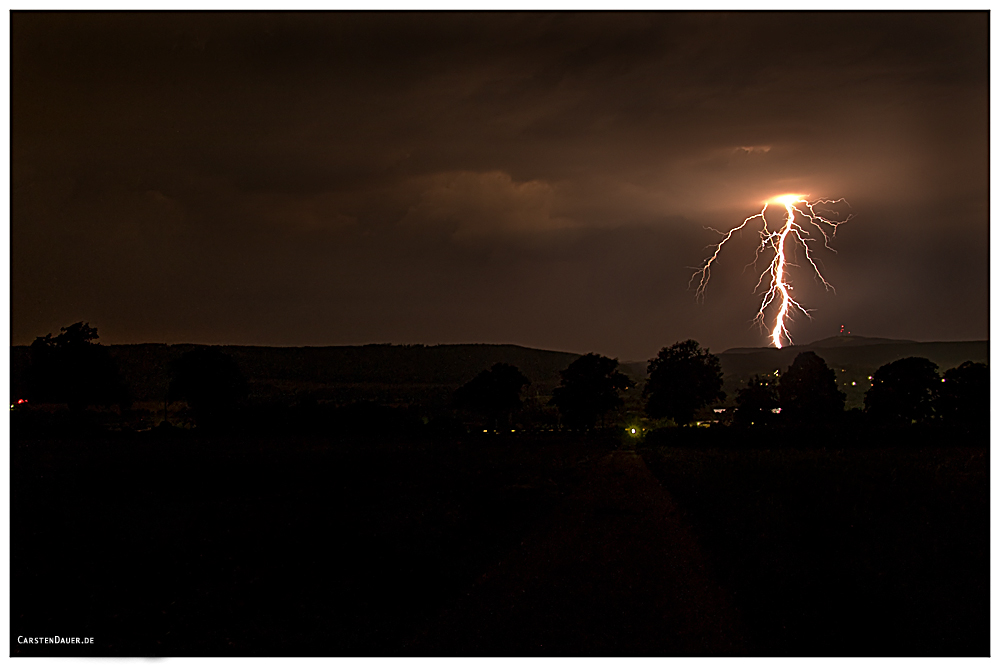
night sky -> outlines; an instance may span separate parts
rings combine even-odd
[[[803,272],[792,274],[796,297],[814,312],[790,325],[798,344],[834,335],[843,323],[855,334],[926,341],[988,339],[989,108],[988,13],[23,13],[11,14],[11,343],[20,345],[81,319],[98,328],[103,343],[159,342],[298,346],[379,343],[505,343],[642,360],[680,339],[694,338],[714,351],[767,344],[767,335],[752,323],[759,303],[752,261],[758,235],[748,231],[722,253],[702,304],[687,283],[718,235],[758,211],[767,198],[789,192],[849,200],[854,217],[818,257],[833,294]]]

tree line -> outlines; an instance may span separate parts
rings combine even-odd
[[[939,375],[936,364],[924,358],[910,357],[885,364],[874,373],[864,401],[864,415],[871,425],[900,426],[931,423],[981,425],[988,421],[988,370],[985,364],[966,362]],[[127,390],[107,349],[97,343],[98,331],[83,321],[61,329],[60,335],[39,337],[32,343],[28,396],[37,403],[65,403],[73,413],[92,405],[129,405]],[[835,372],[812,351],[799,354],[785,373],[753,377],[735,394],[735,407],[718,420],[746,430],[785,426],[831,427],[844,418],[846,395],[837,388]],[[642,410],[647,418],[680,426],[690,425],[698,414],[725,401],[721,360],[691,339],[662,348],[647,364],[648,377],[642,390]],[[175,362],[166,400],[186,402],[198,427],[210,430],[232,422],[249,397],[249,384],[233,359],[216,348],[208,347],[187,351]],[[619,361],[591,352],[579,357],[560,373],[561,379],[547,405],[557,411],[563,427],[581,431],[612,426],[624,403],[623,394],[638,384],[619,370]],[[485,430],[508,430],[524,406],[523,391],[531,382],[514,365],[497,363],[454,391],[453,408],[473,419]]]
[[[885,364],[876,371],[864,400],[864,415],[872,426],[907,426],[912,424],[983,425],[988,421],[988,370],[985,364],[968,361],[939,375],[937,365],[925,358],[909,357]],[[774,376],[755,375],[737,393],[731,420],[725,420],[739,428],[762,428],[783,425],[799,427],[828,427],[844,419],[846,395],[837,388],[835,373],[818,354],[809,351],[799,354],[787,370]],[[668,420],[679,426],[691,425],[697,413],[725,400],[720,359],[692,339],[664,347],[647,365],[648,378],[643,390],[645,416],[655,420]],[[587,430],[603,423],[607,414],[622,406],[621,392],[634,384],[617,370],[619,361],[591,353],[577,359],[561,373],[561,383],[553,392],[551,404],[558,408],[565,426]],[[456,404],[485,416],[494,429],[501,423],[509,423],[528,380],[509,364],[495,364],[456,392]]]
[[[110,407],[116,405],[124,412],[131,404],[131,398],[114,361],[106,348],[96,342],[99,337],[96,329],[83,321],[60,329],[60,334],[38,337],[30,346],[31,364],[28,376],[28,401],[36,403],[65,403],[71,413],[79,414],[89,406]],[[230,422],[238,409],[249,397],[249,384],[233,359],[219,350],[209,347],[184,352],[174,366],[166,400],[187,402],[198,425],[211,429]]]

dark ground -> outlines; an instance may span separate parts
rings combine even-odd
[[[678,439],[676,430],[639,446],[619,438],[551,434],[414,442],[234,439],[145,434],[81,440],[13,441],[11,455],[11,655],[191,656],[298,655],[989,655],[989,450],[957,443],[848,449],[735,449],[695,432]],[[94,636],[94,647],[18,645],[17,636]]]
[[[851,449],[797,449],[779,446],[768,449],[717,448],[706,450],[666,447],[643,450],[646,462],[682,508],[721,583],[731,590],[746,623],[751,655],[867,656],[989,656],[990,572],[989,449],[953,441],[915,447],[905,439],[888,439],[892,446]]]

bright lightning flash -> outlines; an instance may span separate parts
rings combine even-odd
[[[831,218],[818,211],[817,207],[841,204],[848,204],[845,199],[808,201],[805,195],[795,194],[786,194],[766,200],[760,212],[747,218],[739,225],[726,232],[711,229],[723,237],[697,272],[692,276],[691,283],[699,279],[696,295],[702,299],[710,278],[712,265],[716,260],[722,248],[736,232],[741,230],[754,220],[760,220],[762,227],[759,233],[761,240],[755,252],[755,264],[762,250],[772,249],[774,254],[769,266],[761,275],[757,284],[758,290],[764,282],[765,276],[770,275],[770,280],[755,320],[766,327],[765,312],[777,299],[777,312],[770,332],[771,344],[780,349],[784,342],[792,343],[786,325],[791,319],[792,312],[796,310],[809,317],[809,312],[791,297],[792,288],[787,276],[787,268],[794,265],[787,260],[788,240],[802,246],[806,260],[826,289],[834,289],[823,276],[813,258],[813,249],[810,244],[819,240],[809,234],[813,227],[823,239],[823,247],[833,251],[829,244],[839,225],[849,221],[851,214],[842,220]],[[770,205],[783,205],[786,213],[783,226],[778,230],[770,230],[765,215]]]

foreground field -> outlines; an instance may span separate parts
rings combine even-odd
[[[867,449],[696,449],[661,446],[644,450],[644,458],[661,482],[673,494],[710,559],[710,568],[732,592],[752,640],[747,650],[753,655],[907,656],[989,654],[989,462],[986,447],[926,447],[914,449],[901,442],[895,447]]]
[[[988,459],[985,447],[743,450],[651,440],[636,452],[617,436],[490,437],[416,442],[200,439],[188,436],[13,442],[11,461],[11,655],[988,655],[989,509]],[[17,636],[94,636],[94,647],[22,645]]]
[[[11,552],[12,655],[406,655],[408,637],[454,599],[557,503],[563,492],[615,443],[554,438],[542,443],[495,437],[464,442],[416,443],[293,441],[238,441],[151,437],[114,440],[15,442],[12,453]],[[95,637],[94,648],[18,645],[17,635]]]

